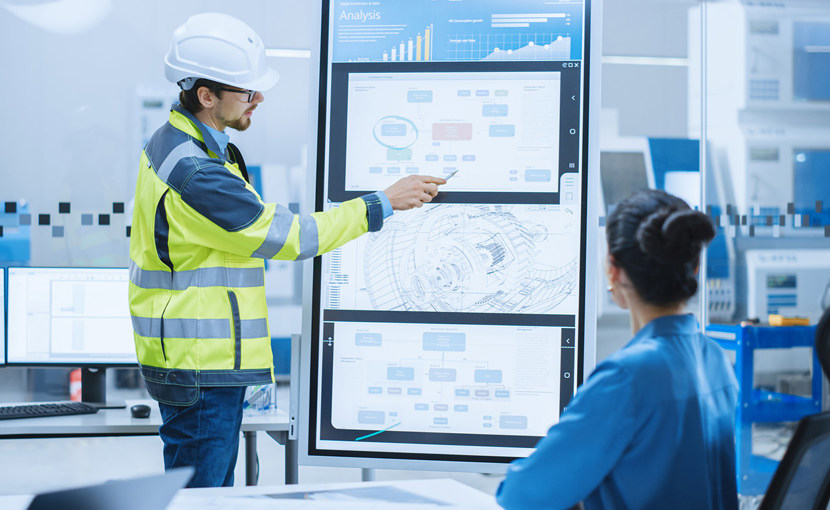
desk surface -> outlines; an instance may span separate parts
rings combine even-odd
[[[346,509],[431,510],[499,510],[494,497],[451,479],[422,479],[397,481],[295,485],[289,486],[239,487],[208,489],[181,489],[167,510],[314,510]],[[33,496],[0,496],[0,507],[10,510],[24,510]],[[279,495],[292,495],[287,498]]]
[[[5,420],[0,420],[0,439],[29,438],[41,436],[65,437],[115,435],[151,435],[158,434],[158,429],[162,422],[157,403],[152,400],[126,400],[127,407],[120,409],[102,409],[94,414]],[[288,431],[289,421],[287,413],[278,409],[277,414],[267,415],[243,416],[242,432],[257,431]],[[131,406],[140,403],[150,405],[152,410],[149,418],[132,418],[129,410]]]
[[[493,496],[451,479],[420,479],[412,480],[317,484],[309,484],[289,486],[239,487],[216,489],[192,489],[179,491],[167,510],[194,510],[198,509],[223,510],[315,510],[346,509],[363,510],[367,508],[396,510],[500,510]]]

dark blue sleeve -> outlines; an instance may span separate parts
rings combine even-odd
[[[377,193],[374,193],[360,197],[366,203],[367,211],[368,232],[377,232],[382,228],[385,216],[383,209],[383,202]]]
[[[189,206],[227,231],[232,232],[241,230],[253,224],[263,214],[264,206],[257,196],[246,188],[245,182],[218,163],[210,162],[199,167],[182,186],[181,197]]]

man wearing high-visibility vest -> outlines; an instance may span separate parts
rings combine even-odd
[[[300,216],[277,204],[265,203],[249,183],[243,158],[224,131],[228,127],[242,132],[251,125],[253,112],[264,99],[262,92],[277,83],[278,73],[265,63],[265,48],[259,36],[248,25],[226,14],[208,13],[193,15],[175,31],[165,62],[165,77],[181,86],[180,103],[172,108],[168,122],[156,131],[141,154],[131,233],[129,298],[137,356],[149,394],[158,402],[164,424],[158,430],[164,443],[165,469],[187,465],[197,468],[189,487],[232,486],[246,386],[274,382],[273,363],[264,284],[264,259],[304,259],[328,252],[369,231],[378,231],[392,211],[414,208],[432,200],[445,179],[427,176],[407,176],[385,190],[341,203],[336,209]]]

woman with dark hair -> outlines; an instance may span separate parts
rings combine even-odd
[[[686,301],[696,293],[701,249],[715,236],[709,217],[691,209],[683,200],[661,191],[647,190],[635,193],[619,203],[606,220],[608,251],[606,270],[613,301],[630,312],[633,340],[599,364],[533,454],[512,463],[497,493],[497,501],[507,509],[564,509],[583,502],[585,509],[737,509],[734,434],[734,416],[738,389],[732,366],[720,347],[701,333],[695,317],[685,312]]]

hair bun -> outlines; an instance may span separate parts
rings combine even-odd
[[[645,254],[663,263],[682,264],[694,259],[699,253],[700,249],[714,237],[715,232],[711,222],[707,216],[700,212],[689,209],[675,210],[662,207],[644,219],[637,230],[636,238],[640,248]]]

